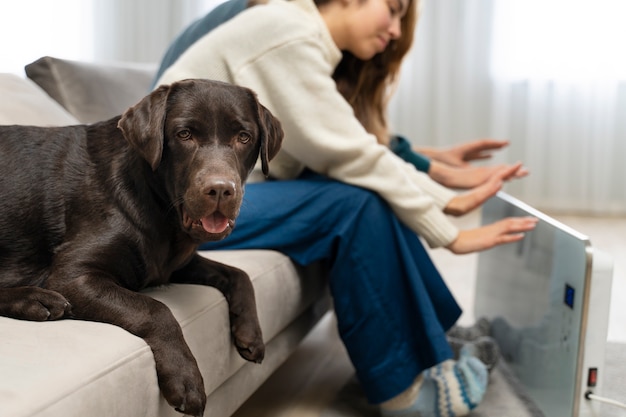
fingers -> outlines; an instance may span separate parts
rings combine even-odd
[[[518,171],[516,171],[514,175],[509,178],[510,179],[519,179],[525,177],[530,173],[528,169],[522,166]]]
[[[480,139],[469,142],[464,145],[463,160],[466,161],[487,159],[492,157],[492,151],[501,149],[509,144],[509,142],[505,140],[485,139]]]
[[[517,178],[522,168],[527,174],[528,170],[524,168],[522,162],[518,162],[511,165],[505,165],[501,166],[497,169],[495,173],[501,180],[505,181],[509,180],[513,178]]]
[[[428,175],[435,181],[447,187],[461,189],[471,189],[483,184],[496,174],[498,177],[507,176],[513,176],[517,175],[515,172],[509,173],[507,168],[507,173],[501,173],[502,170],[509,167],[504,165],[488,167],[475,167],[471,166],[465,167],[454,167],[432,159]]]
[[[518,162],[511,165],[500,165],[492,167],[491,176],[496,177],[501,181],[509,181],[513,179],[519,179],[524,177],[529,174],[529,170],[523,166],[522,162]]]
[[[524,217],[512,217],[503,219],[493,224],[500,226],[500,232],[506,234],[517,233],[521,233],[533,230],[536,226],[538,219],[529,215]]]
[[[527,169],[523,167],[521,162],[511,165],[500,165],[480,167],[475,167],[471,166],[465,167],[452,167],[433,160],[431,163],[431,168],[428,172],[432,179],[447,187],[462,189],[471,189],[479,186],[492,179],[492,177],[497,177],[496,182],[501,181],[507,181],[524,177],[529,173]]]
[[[528,175],[528,170],[524,168],[522,162],[518,162],[512,165],[502,165],[490,168],[489,171],[483,171],[483,175],[488,172],[492,173],[486,177],[483,183],[474,187],[462,194],[458,195],[452,199],[444,209],[444,213],[456,216],[465,214],[478,207],[502,189],[504,182],[515,178],[519,178]],[[462,186],[457,188],[464,188],[463,185],[467,185],[467,182],[472,180],[471,170],[460,171],[465,173],[464,177],[465,183],[459,181],[455,184]],[[480,175],[480,170],[474,172]],[[480,178],[475,175],[474,180]]]
[[[498,191],[502,189],[503,184],[503,180],[498,176],[492,176],[490,179],[480,186],[476,187],[472,190],[466,193],[469,198],[467,212],[481,205],[490,198],[496,195]]]
[[[472,151],[477,152],[495,150],[501,149],[509,144],[509,141],[505,140],[499,140],[487,138],[482,139],[478,139],[470,142],[466,145],[471,148]]]
[[[480,251],[492,248],[499,245],[516,242],[522,240],[527,232],[533,230],[536,226],[538,219],[533,217],[513,217],[503,219],[497,222],[474,229],[461,231],[456,240],[446,247],[456,254],[463,254]]]
[[[525,233],[514,233],[516,234],[503,235],[499,237],[498,238],[494,243],[494,247],[502,244],[513,243],[521,240],[525,237]],[[485,248],[489,250],[490,247]]]
[[[490,179],[481,185],[470,190],[451,199],[444,209],[444,213],[455,216],[463,215],[473,210],[483,204],[487,200],[492,197],[502,188],[503,182],[498,176],[492,176]]]
[[[499,226],[499,230],[495,230],[494,240],[490,246],[484,247],[487,249],[503,244],[512,243],[522,240],[525,236],[527,232],[533,230],[536,226],[538,219],[531,217],[522,217],[518,218],[511,218],[503,219],[494,225]]]

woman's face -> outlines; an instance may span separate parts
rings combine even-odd
[[[351,8],[346,21],[347,27],[344,49],[350,52],[362,60],[369,60],[386,48],[391,40],[398,39],[401,35],[401,19],[406,12],[410,0],[350,0],[349,8]]]

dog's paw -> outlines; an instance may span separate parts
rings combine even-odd
[[[24,320],[38,321],[57,320],[62,318],[71,316],[71,306],[68,300],[58,292],[36,287],[23,287],[21,288],[16,288],[11,303],[5,306],[6,314],[7,316]]]
[[[249,361],[257,363],[261,363],[264,358],[265,350],[264,342],[243,343],[239,340],[235,339],[235,344],[240,355],[245,359]]]
[[[234,343],[240,355],[246,360],[257,363],[261,363],[264,358],[265,350],[265,346],[262,337],[260,328],[256,325],[244,325],[236,327],[233,325],[232,332],[234,339]]]
[[[161,390],[168,403],[177,411],[185,415],[197,417],[203,416],[206,403],[206,395],[204,391],[204,384],[199,370],[194,365],[194,369],[183,367],[178,368],[174,373],[170,373],[168,376],[161,374],[159,377]]]

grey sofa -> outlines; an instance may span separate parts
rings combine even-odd
[[[21,321],[0,317],[0,416],[23,417],[100,417],[179,416],[165,401],[158,390],[152,352],[142,340],[115,326],[99,323],[70,320],[40,323]],[[302,269],[281,253],[265,250],[201,252],[205,256],[242,268],[250,274],[255,290],[260,321],[266,345],[266,357],[261,365],[249,363],[239,357],[231,342],[226,302],[221,293],[212,288],[187,285],[174,285],[151,289],[146,293],[168,305],[181,325],[186,339],[196,357],[205,380],[208,398],[206,416],[224,417],[232,414],[286,359],[329,307],[325,268],[320,263]],[[26,67],[27,78],[12,74],[0,74],[0,124],[64,125],[100,121],[121,113],[148,93],[155,66],[98,65],[45,57]]]

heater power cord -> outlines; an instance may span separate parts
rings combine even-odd
[[[626,409],[626,404],[612,399],[600,396],[594,394],[590,391],[585,392],[585,399],[589,400],[593,400],[601,402],[608,404],[625,409]]]

